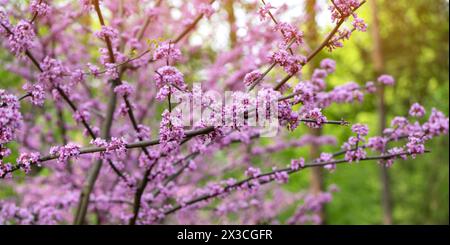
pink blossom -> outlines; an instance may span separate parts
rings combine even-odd
[[[311,83],[304,82],[300,82],[295,86],[294,91],[294,93],[298,95],[295,96],[295,100],[302,103],[303,104],[309,104],[313,102],[314,98],[314,94],[313,87]]]
[[[358,7],[360,5],[360,1],[358,0],[334,0],[334,4],[330,4],[329,8],[332,12],[332,20],[336,22],[341,18],[346,17],[352,14],[353,13],[353,9]]]
[[[40,0],[33,0],[30,4],[30,8],[31,12],[35,13],[39,16],[44,16],[52,12],[50,11],[52,10],[49,4],[44,1]]]
[[[395,81],[393,77],[389,75],[384,74],[386,75],[383,75],[379,76],[377,80],[378,82],[383,84],[386,85],[394,85]]]
[[[106,38],[112,39],[116,39],[118,36],[119,35],[117,30],[112,27],[108,26],[102,26],[100,31],[97,31],[95,34],[97,37],[103,40],[106,40]]]
[[[408,121],[405,117],[401,117],[397,116],[396,118],[395,116],[391,122],[391,126],[395,128],[395,127],[400,128],[404,128],[406,125],[407,127]]]
[[[170,152],[178,149],[178,144],[184,137],[184,132],[183,125],[181,119],[181,113],[178,111],[169,112],[168,110],[165,110],[162,115],[159,131],[159,135],[160,141],[162,145],[161,146],[163,152]]]
[[[366,32],[367,28],[367,25],[362,18],[357,18],[359,17],[355,18],[354,19],[352,23],[352,24],[356,30],[358,30],[362,32]]]
[[[50,154],[58,157],[57,159],[57,163],[60,164],[65,164],[70,157],[75,157],[76,159],[80,153],[80,146],[77,145],[73,143],[68,143],[67,145],[63,146],[54,146],[50,148]]]
[[[290,55],[286,50],[279,50],[275,52],[269,57],[269,58],[271,62],[276,63],[283,67],[285,71],[291,75],[292,75],[300,71],[302,67],[302,63],[303,65],[306,61],[306,58],[303,56]]]
[[[85,108],[80,108],[82,109],[78,109],[74,114],[73,117],[76,122],[80,124],[84,121],[89,121],[91,116],[90,112]]]
[[[326,70],[329,73],[333,73],[335,71],[336,67],[336,62],[334,60],[327,58],[325,59],[324,59],[320,62],[320,66],[321,68]]]
[[[344,158],[346,161],[351,162],[355,161],[357,162],[362,159],[366,157],[367,154],[366,153],[364,149],[360,147],[356,148],[357,149],[347,151]]]
[[[258,71],[260,70],[254,70],[254,71],[247,73],[244,78],[244,84],[247,86],[251,86],[255,81],[259,80],[262,76],[261,72]]]
[[[75,69],[71,74],[71,83],[72,81],[73,85],[75,85],[84,81],[85,80],[85,76],[84,72],[80,69]]]
[[[25,173],[29,173],[31,169],[31,165],[33,164],[37,164],[39,160],[40,154],[38,153],[22,153],[17,160],[17,163],[20,167]]]
[[[214,14],[214,10],[210,4],[205,3],[201,3],[198,7],[198,9],[199,13],[203,14],[208,18],[209,18]]]
[[[389,158],[382,161],[380,162],[382,163],[387,167],[391,167],[393,164],[395,159],[399,157],[405,160],[407,159],[405,154],[401,154],[404,153],[406,153],[405,152],[402,147],[394,147],[388,150],[388,154],[393,155],[400,155],[398,156]]]
[[[161,44],[160,45],[155,51],[153,55],[153,60],[158,60],[162,59],[170,61],[178,61],[180,60],[182,56],[181,52],[177,47],[176,49],[175,44],[174,44],[170,42],[166,42]]]
[[[337,86],[329,93],[330,96],[332,101],[334,101],[338,103],[348,103],[352,102],[357,101],[361,102],[363,99],[363,94],[360,90],[360,86],[356,83],[354,82],[350,82],[345,84]]]
[[[40,84],[33,84],[28,82],[24,84],[22,88],[31,96],[31,100],[32,104],[37,106],[41,106],[44,104],[45,98],[45,92],[43,86]]]
[[[299,170],[299,169],[304,167],[305,166],[305,162],[304,158],[301,158],[297,159],[292,159],[291,162],[291,166],[290,166],[292,170]]]
[[[425,115],[425,108],[415,104],[409,110],[414,119],[393,116],[392,127],[386,129],[384,134],[366,139],[369,129],[352,116],[357,113],[347,109],[364,108],[359,105],[368,93],[374,93],[378,85],[396,83],[392,77],[385,75],[372,82],[345,82],[330,74],[336,72],[336,62],[330,59],[314,60],[325,54],[321,48],[332,50],[343,46],[356,31],[366,31],[367,25],[354,11],[363,2],[359,0],[336,0],[328,3],[332,21],[340,25],[328,41],[327,27],[320,40],[303,45],[306,35],[298,28],[310,13],[290,15],[291,5],[281,5],[274,14],[274,21],[267,20],[273,7],[265,0],[259,11],[248,9],[257,5],[256,1],[245,1],[235,6],[236,24],[230,26],[229,48],[208,39],[208,34],[220,34],[222,24],[229,17],[222,5],[213,20],[207,21],[222,2],[205,0],[174,1],[169,4],[165,1],[131,2],[82,0],[74,3],[67,1],[29,0],[30,5],[14,4],[0,0],[0,41],[11,55],[4,59],[6,85],[16,96],[0,88],[0,178],[16,178],[15,172],[28,172],[40,164],[51,169],[25,177],[4,181],[1,185],[11,189],[15,197],[0,201],[0,224],[67,224],[71,222],[89,224],[208,224],[212,222],[223,224],[237,223],[244,224],[320,224],[323,206],[332,200],[333,186],[328,192],[310,193],[272,184],[292,181],[289,174],[302,174],[303,168],[324,168],[334,172],[338,163],[375,160],[390,167],[395,161],[425,153],[428,140],[448,132],[448,117],[436,109],[430,109],[429,119],[416,119]],[[309,129],[299,127],[301,122],[312,128],[325,127],[323,134],[353,134],[338,148],[335,136],[302,135]],[[333,153],[319,152],[319,157],[305,164],[309,145],[315,145]],[[15,73],[23,89],[15,91],[15,84],[9,84],[10,73]],[[256,94],[242,91],[263,79]],[[297,208],[291,217],[279,219],[280,215],[285,216],[287,208]],[[234,91],[229,101],[218,95],[225,91]],[[149,40],[158,40],[159,46],[148,47]],[[352,123],[351,129],[344,126],[344,120]],[[302,74],[305,63],[309,74]],[[252,126],[253,120],[264,125]],[[347,59],[345,51],[339,61]],[[45,164],[53,159],[58,164]],[[51,145],[50,154],[43,154]],[[101,29],[93,34],[91,28]],[[373,154],[368,158],[367,148]],[[46,105],[38,109],[33,105]]]
[[[39,74],[38,79],[39,83],[40,83],[47,87],[60,86],[64,78],[64,76],[67,72],[67,68],[63,65],[61,61],[51,58],[49,56],[45,57],[41,64],[41,68],[43,71]]]
[[[408,138],[408,142],[406,145],[408,153],[410,153],[413,159],[414,158],[416,157],[416,154],[422,154],[425,152],[425,148],[423,139],[417,137],[411,136],[409,137]]]
[[[251,178],[255,178],[259,176],[260,174],[261,176],[261,170],[258,168],[250,167],[245,171],[245,175]]]
[[[8,142],[14,139],[16,135],[16,133],[20,128],[22,124],[22,115],[20,112],[20,105],[16,96],[6,93],[6,91],[0,88],[0,145]]]
[[[409,114],[414,117],[423,117],[425,115],[425,111],[424,107],[417,103],[414,103],[411,107],[409,111]]]
[[[124,81],[122,81],[122,84],[117,86],[114,88],[114,92],[118,94],[120,96],[129,96],[134,93],[134,89],[128,82]]]
[[[434,108],[433,108],[430,116],[428,120],[423,126],[423,130],[424,130],[430,134],[431,136],[435,136],[443,134],[447,134],[449,129],[449,118],[447,117],[441,112]]]
[[[288,182],[289,176],[287,172],[285,171],[277,171],[276,173],[275,171],[274,177],[275,181],[276,181],[281,184],[286,183]]]
[[[352,127],[352,131],[358,135],[360,136],[364,136],[368,134],[368,126],[363,124],[354,124]]]
[[[117,65],[113,63],[105,63],[105,66],[106,70],[105,75],[109,80],[113,80],[118,78],[119,76],[118,72]]]
[[[90,63],[87,63],[87,65],[89,69],[91,74],[93,74],[96,78],[99,74],[100,72],[100,70],[97,66]]]
[[[126,153],[126,141],[122,138],[112,137],[109,142],[103,139],[99,138],[93,139],[90,143],[98,147],[104,147],[105,151],[100,153],[100,157],[104,159],[112,159],[112,156],[115,155],[119,157],[120,158],[124,157]]]
[[[366,91],[369,93],[374,93],[376,92],[376,88],[375,84],[371,81],[368,81],[365,86]]]
[[[305,113],[303,117],[306,119],[312,120],[315,122],[305,122],[306,125],[311,128],[320,128],[327,120],[327,119],[322,113],[320,108],[315,108],[311,110],[310,110],[306,113]]]
[[[12,34],[10,36],[9,34],[8,42],[8,46],[11,51],[14,55],[19,56],[27,50],[33,47],[33,41],[35,37],[35,34],[32,27],[28,21],[24,20],[20,20],[18,24],[11,30]]]
[[[164,100],[168,95],[169,93],[173,93],[175,90],[173,89],[178,89],[185,90],[187,86],[184,82],[184,78],[183,74],[174,67],[170,66],[164,66],[159,68],[153,78],[156,82],[156,86],[160,89],[156,97],[160,101]]]
[[[267,18],[268,14],[269,13],[271,9],[275,9],[275,7],[274,7],[269,3],[265,4],[265,5],[260,7],[258,11],[259,17],[261,21],[265,20]]]
[[[330,171],[334,171],[336,168],[336,164],[334,163],[329,162],[334,162],[333,155],[329,153],[321,153],[319,158],[318,161],[319,163],[330,163],[325,165],[323,167],[328,170]]]
[[[386,138],[378,136],[376,136],[368,139],[368,147],[369,147],[375,151],[382,152],[384,152],[386,145],[388,141]]]
[[[297,30],[297,28],[292,25],[288,23],[283,22],[279,22],[275,27],[274,29],[275,31],[279,31],[283,34],[284,45],[287,45],[292,41],[299,45],[303,44],[304,40],[303,41],[304,36],[303,32]]]
[[[122,138],[112,137],[108,143],[106,147],[106,153],[114,153],[119,157],[124,157],[126,153],[126,141]]]

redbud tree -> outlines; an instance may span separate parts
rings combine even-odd
[[[318,43],[308,43],[299,27],[304,18],[297,16],[292,23],[280,21],[288,6],[273,7],[269,1],[248,1],[242,31],[231,49],[216,51],[190,41],[191,34],[199,31],[199,23],[222,17],[224,2],[211,0],[173,1],[151,0],[81,0],[77,1],[33,0],[26,3],[0,0],[0,44],[11,55],[2,65],[5,69],[22,77],[23,84],[17,90],[0,88],[0,176],[3,186],[11,186],[17,198],[0,200],[0,224],[199,224],[232,223],[247,224],[278,223],[278,214],[294,206],[295,211],[286,224],[320,223],[319,212],[325,203],[330,202],[337,187],[332,185],[323,193],[289,192],[282,187],[294,175],[302,174],[306,168],[324,168],[329,171],[336,171],[337,165],[369,161],[390,167],[397,159],[414,158],[426,152],[425,142],[436,136],[448,133],[449,119],[441,112],[433,108],[427,109],[416,103],[412,105],[410,111],[393,119],[382,135],[368,138],[368,127],[349,118],[328,118],[327,107],[361,102],[366,94],[374,93],[379,86],[390,86],[396,82],[391,75],[383,75],[363,84],[350,82],[332,88],[326,81],[339,66],[332,58],[334,50],[340,48],[359,32],[365,32],[368,26],[357,14],[366,2],[358,0],[332,0],[328,2],[332,28]],[[310,144],[323,145],[338,145],[335,152],[323,152],[316,160],[306,156],[279,163],[271,159],[271,155],[284,150],[304,147]],[[333,135],[289,137],[299,127],[308,128],[339,127],[353,134],[346,142],[338,142]],[[316,62],[310,75],[302,72],[320,52],[330,57]],[[262,163],[255,164],[252,158],[264,158]]]

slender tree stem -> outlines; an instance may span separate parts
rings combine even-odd
[[[203,201],[206,201],[215,197],[226,194],[243,186],[253,180],[257,180],[261,185],[269,183],[275,179],[272,176],[276,173],[285,172],[289,175],[300,171],[304,169],[318,167],[322,167],[327,165],[336,164],[341,164],[349,162],[341,158],[341,160],[330,161],[326,162],[319,162],[313,161],[306,165],[296,170],[288,168],[277,170],[260,175],[256,177],[250,177],[246,179],[240,181],[232,185],[228,185],[223,188],[223,192],[219,192],[214,194],[209,194],[198,197],[190,200],[183,205],[178,205],[164,212],[165,216],[171,214],[181,209]],[[373,156],[360,159],[361,162],[368,161],[378,160],[389,159],[397,157],[404,155],[411,155],[407,152],[401,152],[403,153],[385,155],[383,156]],[[259,180],[263,177],[272,177],[268,180]]]
[[[337,32],[341,26],[345,21],[347,17],[348,16],[342,16],[341,18],[333,29],[319,46],[311,53],[307,56],[306,64],[310,61],[324,48],[328,45],[330,41]],[[274,88],[275,90],[279,90],[285,83],[291,79],[294,75],[286,75]],[[354,8],[353,12],[354,12],[362,6],[367,1],[363,0],[358,7]]]

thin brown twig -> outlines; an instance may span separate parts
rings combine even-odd
[[[307,56],[307,59],[305,64],[312,60],[322,49],[327,46],[329,42],[339,29],[341,25],[346,21],[347,16],[342,16],[338,23],[336,25],[333,29],[328,35],[325,39],[312,53]],[[283,78],[274,88],[275,90],[279,90],[284,84],[292,78],[295,74],[291,74],[293,75],[288,75]],[[362,6],[366,2],[365,0],[361,2],[359,6],[354,8],[352,12],[354,12]]]
[[[318,162],[314,161],[296,170],[289,168],[282,169],[273,171],[260,175],[256,177],[250,177],[246,179],[240,181],[232,185],[228,185],[223,188],[223,192],[219,192],[217,193],[204,195],[190,200],[182,205],[178,205],[164,212],[165,216],[171,214],[179,210],[200,202],[209,200],[209,199],[217,197],[221,195],[227,194],[234,190],[239,190],[239,188],[250,182],[254,180],[258,181],[260,185],[266,184],[271,182],[276,179],[272,177],[275,173],[285,172],[289,175],[300,171],[307,168],[322,167],[327,165],[348,163],[348,161],[344,159],[332,161],[324,162]],[[368,157],[358,160],[362,162],[366,161],[381,160],[385,160],[394,158],[406,155],[411,155],[407,152],[402,152],[402,153]],[[269,177],[269,180],[260,180],[264,177]]]

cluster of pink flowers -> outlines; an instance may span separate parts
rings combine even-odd
[[[295,98],[295,102],[297,103],[301,103],[304,105],[308,105],[313,104],[315,97],[314,89],[313,85],[309,82],[305,82],[301,83],[298,83],[294,88],[294,93],[296,94]]]
[[[303,197],[303,204],[299,206],[294,215],[289,219],[288,224],[321,224],[322,220],[318,213],[318,212],[322,210],[325,205],[326,204],[332,201],[332,192],[336,192],[335,187],[331,186],[327,192],[313,193],[309,193]]]
[[[119,35],[117,30],[115,28],[108,26],[102,26],[100,31],[96,32],[95,35],[99,38],[104,40],[107,38],[111,39],[115,39],[118,38]]]
[[[0,146],[11,141],[15,138],[16,133],[20,128],[22,124],[22,115],[20,112],[20,105],[16,96],[9,94],[4,90],[0,88]]]
[[[161,60],[174,61],[178,61],[180,60],[182,56],[181,51],[177,48],[176,48],[174,43],[168,42],[160,44],[160,45],[155,51],[153,55],[153,59],[156,60]]]
[[[337,21],[341,18],[346,17],[350,15],[355,15],[353,11],[353,9],[359,7],[361,3],[361,1],[357,0],[334,0],[334,4],[329,6],[329,8],[332,12],[332,20]]]
[[[198,8],[199,13],[200,13],[204,15],[208,18],[209,18],[213,15],[215,11],[210,4],[206,3],[202,3],[198,6],[197,10]]]
[[[449,129],[449,118],[445,116],[442,112],[437,110],[438,109],[433,108],[430,116],[428,122],[424,123],[422,127],[425,132],[428,134],[424,137],[431,137],[440,135],[445,134],[447,134]]]
[[[126,141],[122,138],[112,137],[109,141],[99,138],[93,139],[90,143],[96,146],[105,148],[105,151],[104,151],[100,153],[100,157],[104,159],[111,159],[114,154],[116,156],[120,158],[126,157],[125,156],[127,150],[126,145]]]
[[[333,73],[336,69],[336,62],[334,60],[327,58],[325,59],[324,59],[320,62],[320,66],[323,70],[324,69],[329,73]]]
[[[261,170],[258,168],[251,167],[249,168],[245,171],[245,175],[249,177],[254,178],[259,177],[257,176],[261,175]]]
[[[361,124],[356,124],[352,126],[352,131],[358,135],[359,136],[366,136],[368,133],[368,129],[367,125]]]
[[[301,70],[302,66],[306,61],[306,57],[297,55],[292,55],[287,51],[283,49],[280,49],[272,54],[272,55],[268,57],[271,62],[276,63],[283,67],[286,72],[291,75],[293,75],[297,73]]]
[[[35,36],[35,34],[33,28],[29,22],[24,20],[21,20],[17,25],[13,27],[11,31],[13,33],[9,35],[7,44],[11,52],[15,55],[19,57],[27,50],[33,47],[33,43]]]
[[[113,80],[118,78],[119,76],[118,72],[117,65],[113,63],[104,63],[105,67],[106,70],[105,75],[108,79],[109,80]]]
[[[334,171],[336,168],[336,164],[332,163],[329,162],[334,162],[333,156],[332,154],[323,152],[325,153],[321,153],[319,158],[318,161],[320,163],[329,163],[323,166],[324,168],[330,171]]]
[[[39,160],[40,154],[35,152],[33,153],[24,153],[20,154],[19,158],[17,159],[17,163],[24,172],[26,173],[30,172],[32,163],[33,164],[37,164]]]
[[[30,11],[37,14],[37,16],[44,16],[50,14],[52,9],[50,5],[44,1],[42,0],[33,0],[30,4]]]
[[[57,86],[61,85],[64,78],[64,75],[68,73],[68,72],[67,68],[63,65],[61,61],[51,58],[47,56],[47,58],[46,56],[41,64],[41,68],[43,71],[39,74],[38,78],[38,82],[42,84],[47,88],[52,88],[53,86]]]
[[[363,32],[365,32],[367,29],[367,24],[365,24],[364,20],[360,18],[355,18],[353,22],[352,23],[352,24],[356,30]]]
[[[184,134],[183,124],[180,111],[168,112],[170,111],[166,110],[162,113],[162,117],[159,130],[159,136],[162,147],[162,152],[170,152],[177,149],[179,144],[184,137],[185,133]]]
[[[375,151],[380,152],[384,152],[386,148],[387,142],[388,144],[388,139],[384,137],[379,136],[375,136],[368,139],[368,147]]]
[[[255,82],[263,76],[259,70],[255,70],[246,74],[244,78],[244,83],[246,86],[250,86]]]
[[[299,45],[303,44],[304,40],[303,39],[304,37],[303,32],[299,31],[297,28],[290,24],[285,22],[280,22],[275,25],[274,29],[275,31],[279,31],[282,33],[284,42],[283,41],[283,45],[288,45],[289,43],[293,41]]]
[[[262,6],[260,6],[258,11],[259,17],[261,21],[265,20],[268,16],[269,13],[271,9],[276,9],[269,3],[266,4]]]
[[[311,122],[305,122],[306,125],[311,128],[320,128],[324,125],[323,124],[327,122],[327,118],[323,115],[320,108],[314,108],[314,109],[307,111],[303,116],[303,118],[308,119],[313,121]]]
[[[119,85],[114,88],[114,92],[121,96],[129,96],[134,93],[134,88],[128,82],[124,81],[123,81],[121,85]]]
[[[0,28],[0,34],[1,36],[5,36],[8,35],[8,31],[3,27],[5,26],[9,28],[11,26],[9,22],[9,20],[6,13],[2,10],[4,9],[0,9],[0,24],[2,28]]]
[[[41,106],[44,104],[45,98],[45,92],[44,88],[42,84],[33,84],[28,82],[23,85],[23,89],[29,93],[31,97],[31,101],[33,105],[40,106]]]
[[[395,82],[394,78],[392,76],[388,75],[384,74],[386,75],[380,75],[382,76],[378,77],[377,81],[382,84],[387,85],[393,85]]]
[[[365,158],[367,155],[366,151],[361,147],[359,145],[365,142],[365,139],[362,137],[367,135],[368,133],[368,129],[367,125],[360,124],[356,124],[352,126],[352,131],[358,136],[354,137],[350,137],[346,143],[344,143],[342,148],[347,151],[346,152],[345,157],[344,159],[349,162],[358,161]]]
[[[415,158],[417,154],[422,154],[425,152],[424,139],[412,136],[411,136],[409,137],[408,138],[408,143],[406,144],[407,152],[411,154],[412,158]]]
[[[99,75],[100,71],[99,67],[93,64],[89,63],[87,63],[87,66],[91,74],[93,74],[96,78]]]
[[[186,90],[187,86],[184,81],[184,77],[182,73],[176,68],[172,66],[164,66],[159,68],[153,78],[154,79],[159,90],[156,98],[160,101],[162,101],[170,95],[168,94],[172,94],[176,91],[179,90],[183,91]]]
[[[289,178],[289,176],[287,172],[285,171],[275,171],[274,176],[273,175],[274,180],[280,184],[283,184],[288,182]]]
[[[76,158],[80,153],[80,146],[73,143],[68,143],[67,145],[61,146],[54,146],[50,148],[50,154],[58,156],[57,161],[60,164],[65,164],[69,158],[74,157]]]
[[[305,162],[304,158],[299,158],[301,159],[295,159],[291,160],[291,163],[290,168],[293,170],[299,170],[299,169],[304,167],[305,166]]]
[[[414,103],[411,107],[409,111],[409,114],[414,117],[422,117],[424,116],[426,112],[423,106],[422,106],[418,103]]]

